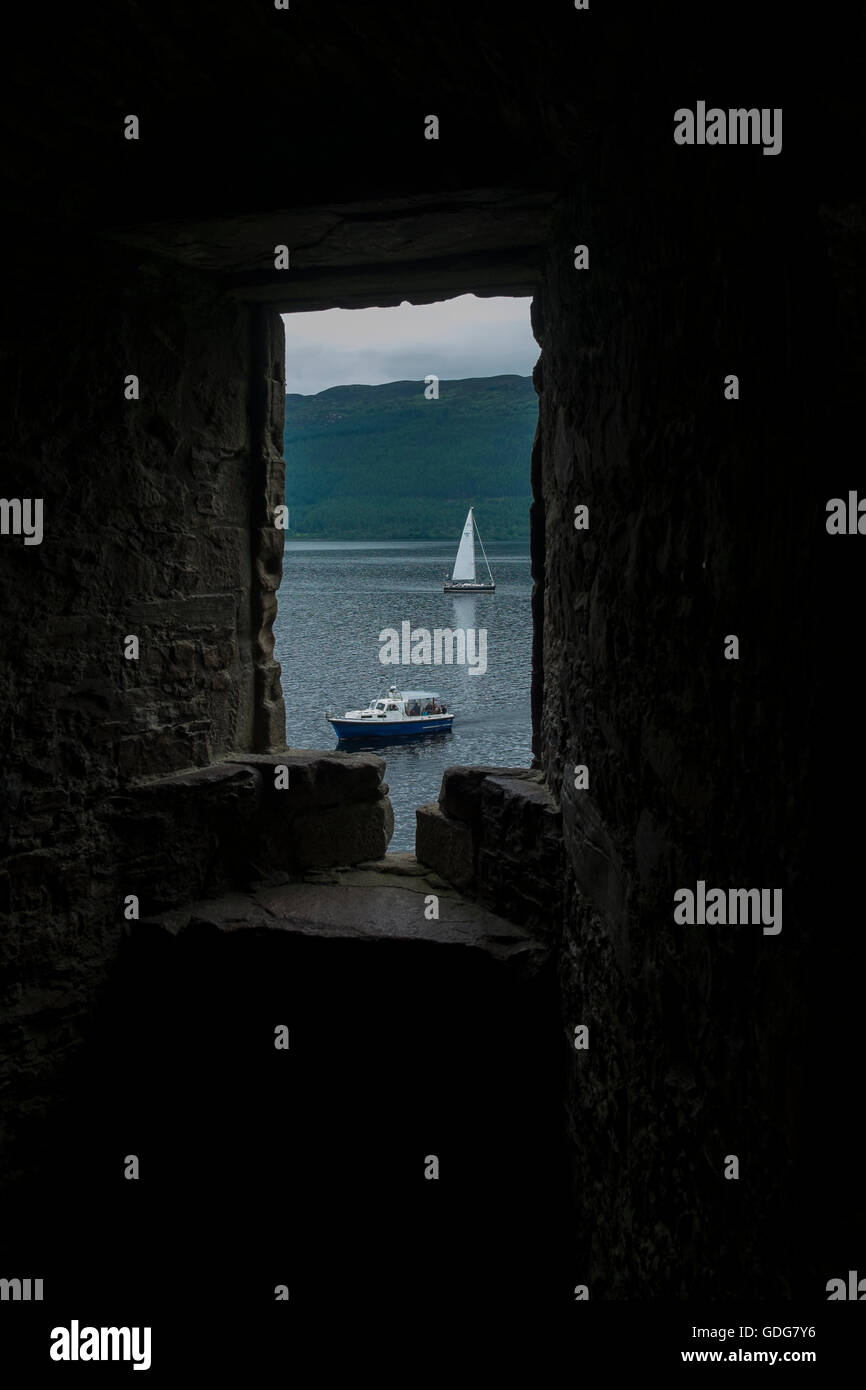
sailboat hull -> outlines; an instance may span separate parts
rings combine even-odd
[[[445,581],[443,588],[445,593],[467,593],[490,592],[495,591],[495,583],[483,583],[467,581],[463,582],[457,581]]]

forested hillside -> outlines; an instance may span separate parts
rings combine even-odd
[[[537,399],[530,377],[503,376],[439,382],[439,399],[426,400],[424,382],[404,381],[377,386],[352,385],[333,387],[313,396],[287,394],[285,431],[286,497],[290,515],[290,535],[326,539],[458,539],[469,504],[474,504],[485,541],[528,539],[528,513],[530,498],[530,455],[537,417]]]

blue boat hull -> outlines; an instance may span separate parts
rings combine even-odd
[[[361,739],[365,740],[378,738],[391,740],[396,739],[418,737],[431,732],[439,732],[452,729],[453,715],[438,716],[434,715],[415,721],[384,721],[333,719],[328,720],[337,737],[341,740]]]

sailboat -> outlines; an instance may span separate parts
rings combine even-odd
[[[494,592],[495,584],[474,517],[474,508],[470,507],[463,530],[451,579],[444,582],[444,593],[461,593]],[[476,531],[489,578],[487,583],[477,578],[474,536]]]

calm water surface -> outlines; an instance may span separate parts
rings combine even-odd
[[[372,748],[386,759],[386,775],[395,814],[395,831],[389,850],[414,850],[415,807],[437,799],[443,771],[447,766],[486,763],[529,767],[531,760],[530,676],[531,668],[530,562],[528,545],[504,543],[485,546],[497,586],[495,594],[459,596],[443,594],[442,585],[453,565],[456,547],[443,542],[290,542],[286,543],[275,635],[287,713],[287,740],[290,746],[331,750]],[[337,715],[364,705],[392,685],[435,689],[456,716],[452,731],[392,745],[383,740],[339,745],[324,716],[327,708]],[[423,628],[484,628],[487,632],[487,671],[470,676],[468,667],[451,664],[393,666],[379,663],[379,632],[386,627],[400,631],[403,620]]]

